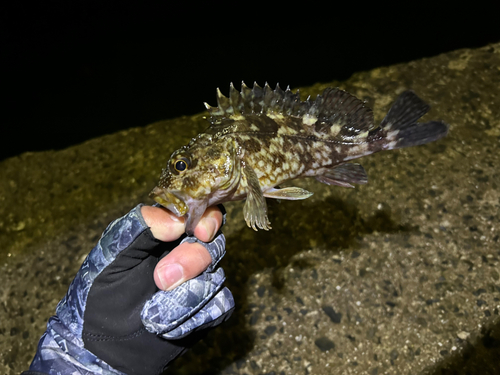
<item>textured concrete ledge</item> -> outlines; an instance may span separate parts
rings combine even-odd
[[[499,274],[500,144],[500,43],[475,50],[461,50],[439,56],[357,74],[347,81],[321,84],[301,90],[304,95],[317,94],[329,85],[339,86],[368,101],[375,109],[376,118],[381,119],[399,92],[411,88],[434,107],[426,118],[441,119],[452,125],[449,137],[434,144],[371,156],[361,160],[369,175],[370,184],[353,189],[331,188],[313,181],[300,181],[300,185],[316,193],[307,201],[269,204],[273,231],[255,233],[243,225],[241,203],[228,204],[228,254],[222,263],[239,307],[233,318],[169,370],[170,374],[466,374],[491,374],[499,372],[500,342],[500,278]],[[146,198],[170,152],[206,127],[201,115],[167,121],[98,138],[62,151],[25,154],[0,163],[0,302],[0,374],[16,374],[27,368],[45,324],[82,261],[108,222],[142,201],[151,202]]]

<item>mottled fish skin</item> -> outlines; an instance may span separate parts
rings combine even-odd
[[[422,123],[415,122],[431,108],[411,91],[406,91],[400,95],[379,126],[374,125],[372,110],[354,96],[337,88],[328,88],[314,100],[301,101],[298,92],[293,93],[288,89],[284,91],[278,86],[273,91],[267,84],[262,88],[255,84],[251,90],[242,82],[242,89],[239,93],[232,84],[227,98],[217,89],[218,107],[207,106],[211,126],[187,145],[174,152],[163,171],[157,186],[150,194],[157,202],[186,219],[186,232],[190,235],[207,207],[228,201],[246,199],[244,214],[247,224],[254,229],[270,229],[265,198],[271,198],[295,200],[308,198],[312,193],[298,187],[275,188],[282,183],[296,178],[313,177],[326,184],[348,187],[367,183],[367,176],[362,166],[348,161],[383,150],[388,150],[428,143],[444,137],[448,131],[448,125],[437,121]]]

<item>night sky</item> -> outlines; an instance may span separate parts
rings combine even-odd
[[[401,9],[380,9],[376,3],[371,10],[359,4],[323,7],[311,2],[291,3],[277,13],[253,4],[233,2],[231,7],[222,7],[218,1],[215,5],[175,4],[171,2],[89,1],[60,1],[14,2],[0,6],[1,87],[3,91],[0,160],[23,152],[64,148],[98,136],[131,127],[144,126],[155,121],[202,112],[204,100],[215,106],[215,87],[227,94],[230,81],[238,88],[243,79],[249,86],[255,81],[262,85],[267,81],[273,87],[278,81],[284,89],[288,84],[292,88],[335,80],[345,80],[355,72],[431,56],[461,48],[473,48],[500,41],[500,28],[496,19],[500,9],[481,8],[473,9],[432,9],[415,4],[401,3]]]

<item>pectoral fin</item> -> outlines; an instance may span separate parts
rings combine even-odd
[[[323,175],[315,177],[317,180],[323,183],[330,185],[334,185],[353,188],[354,186],[350,183],[361,184],[365,184],[369,181],[365,169],[359,164],[351,163],[349,164],[344,164],[331,169]]]
[[[243,173],[247,182],[247,196],[243,211],[245,220],[248,226],[257,231],[257,228],[267,230],[271,229],[270,223],[267,216],[267,206],[265,198],[261,190],[258,178],[253,169],[248,164],[243,167]]]
[[[264,193],[264,197],[277,199],[292,200],[298,200],[305,199],[311,196],[313,193],[301,188],[297,187],[287,187],[285,188],[273,188],[269,190]]]

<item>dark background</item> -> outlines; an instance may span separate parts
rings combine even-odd
[[[240,81],[288,85],[293,88],[330,80],[345,80],[354,72],[435,55],[460,48],[480,47],[500,40],[500,27],[496,19],[499,9],[470,2],[467,9],[427,7],[409,2],[399,4],[399,8],[380,8],[380,4],[372,4],[371,8],[359,2],[350,5],[328,2],[329,6],[321,6],[314,2],[286,3],[285,7],[278,9],[270,2],[265,5],[243,2],[205,4],[164,2],[66,1],[12,2],[0,6],[1,70],[2,103],[0,160],[23,152],[63,148],[100,135],[131,127],[144,126],[154,121],[202,112],[204,100],[215,106],[215,88],[219,86],[226,95],[231,81],[239,88]]]

